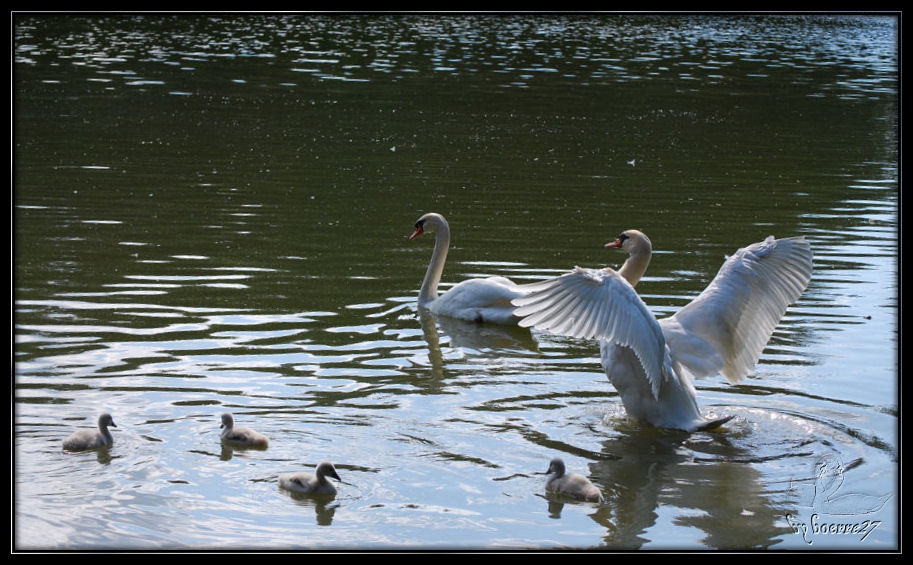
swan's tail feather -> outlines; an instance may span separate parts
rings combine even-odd
[[[721,426],[731,420],[735,415],[730,415],[725,417],[709,421],[703,423],[694,430],[697,431],[707,431],[712,430]]]

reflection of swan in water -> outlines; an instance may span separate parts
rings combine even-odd
[[[768,446],[758,446],[756,436],[749,442],[740,441],[737,434],[690,434],[679,431],[636,426],[619,429],[602,443],[601,459],[590,463],[587,475],[601,486],[605,501],[591,515],[593,520],[605,528],[604,541],[607,547],[622,549],[663,549],[672,544],[675,549],[697,548],[734,549],[774,547],[782,536],[790,534],[792,529],[782,525],[783,513],[776,496],[765,484],[765,478],[753,463],[776,455],[767,452],[767,448],[780,450],[786,458],[794,456],[804,437],[779,437]],[[666,529],[670,524],[676,527],[676,541],[668,541]],[[693,537],[684,539],[682,531]]]
[[[438,338],[447,336],[451,346],[471,349],[481,351],[492,349],[519,349],[529,351],[536,351],[537,345],[529,329],[505,325],[484,325],[444,316],[437,316],[430,312],[419,310],[419,316],[426,339],[430,330],[439,333]]]
[[[597,453],[564,445],[547,436],[535,442],[538,446],[552,450],[557,448],[592,460],[584,473],[601,487],[605,501],[589,516],[604,529],[605,546],[621,549],[662,549],[676,543],[676,549],[723,549],[772,548],[795,539],[796,530],[790,523],[789,515],[797,512],[795,496],[785,496],[784,488],[793,478],[793,485],[807,487],[808,501],[813,498],[812,479],[797,480],[790,476],[794,469],[835,469],[839,467],[827,461],[822,467],[818,454],[833,448],[828,426],[800,417],[786,417],[781,413],[759,411],[754,422],[737,421],[728,434],[685,432],[631,424],[612,427]],[[828,492],[840,483],[838,478],[825,476],[819,491]],[[859,460],[842,467],[848,469],[871,467],[871,462]],[[669,541],[669,527],[674,529],[675,541]]]
[[[475,322],[488,322],[502,324],[516,324],[517,318],[513,316],[514,307],[510,301],[524,294],[516,284],[507,278],[499,276],[466,280],[459,283],[440,296],[437,288],[441,278],[449,246],[450,236],[450,226],[441,214],[429,213],[419,218],[415,224],[415,230],[409,239],[413,239],[424,233],[435,233],[435,243],[432,257],[422,284],[418,300],[419,307],[438,314]]]
[[[813,479],[794,480],[791,486],[791,490],[798,492],[804,491],[805,499],[800,501],[801,505],[813,508],[817,512],[830,515],[861,515],[873,513],[879,511],[893,495],[892,493],[880,496],[857,493],[850,493],[840,494],[847,469],[842,460],[837,454],[830,453],[823,456],[816,461],[814,468],[814,475]],[[811,481],[815,484],[803,487],[802,483],[807,483]]]
[[[418,314],[424,339],[429,344],[429,358],[435,378],[443,376],[444,358],[441,343],[442,338],[449,338],[449,345],[456,348],[463,348],[476,351],[519,349],[533,351],[537,348],[529,329],[503,325],[482,325],[445,316],[437,316],[427,310],[419,309]]]
[[[312,508],[314,511],[317,525],[326,526],[332,525],[335,513],[340,504],[337,498],[333,496],[315,496],[308,494],[303,494],[292,490],[282,489],[287,496],[297,505],[306,508]]]
[[[691,379],[720,373],[736,384],[752,370],[789,304],[799,299],[810,281],[813,255],[804,237],[778,239],[770,238],[737,251],[726,261],[715,278],[699,296],[672,316],[658,321],[634,289],[649,264],[653,249],[648,237],[636,230],[627,230],[606,247],[616,247],[630,253],[621,270],[579,268],[551,280],[522,285],[531,294],[514,300],[521,326],[538,328],[573,337],[598,339],[605,373],[620,395],[629,417],[656,426],[690,431],[714,427],[730,419],[704,420],[698,408]]]

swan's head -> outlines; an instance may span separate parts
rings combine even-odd
[[[443,227],[449,228],[448,223],[442,215],[435,213],[427,213],[418,219],[415,224],[415,230],[409,238],[411,240],[426,232],[434,232]]]
[[[565,465],[562,459],[558,458],[553,458],[550,462],[548,469],[545,474],[548,475],[555,474],[557,478],[563,476],[565,473]]]
[[[618,248],[632,255],[639,252],[648,251],[652,252],[652,245],[648,237],[640,231],[634,229],[630,229],[623,232],[612,242],[606,244],[605,247],[610,248]]]
[[[331,463],[327,462],[321,462],[316,469],[316,474],[318,479],[322,479],[327,476],[334,478],[341,481],[334,467]]]
[[[230,413],[223,413],[221,416],[221,424],[220,428],[227,428],[231,429],[233,426],[233,415]]]
[[[99,418],[98,423],[99,428],[103,429],[109,426],[113,427],[117,427],[113,420],[113,417],[108,413],[102,413]]]

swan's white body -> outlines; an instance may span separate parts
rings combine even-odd
[[[63,448],[67,451],[80,451],[109,446],[113,443],[113,437],[107,426],[117,427],[111,415],[107,413],[102,413],[98,420],[98,430],[92,429],[84,429],[76,431],[63,441]]]
[[[449,248],[450,236],[450,228],[444,217],[436,213],[427,213],[417,220],[414,232],[409,239],[413,239],[426,232],[435,233],[435,244],[433,254],[419,293],[418,306],[434,313],[474,322],[488,322],[502,324],[516,324],[519,319],[513,315],[515,309],[510,301],[525,294],[522,288],[507,278],[498,276],[481,279],[470,279],[459,283],[438,297],[438,288]]]
[[[604,500],[601,492],[587,477],[573,473],[566,474],[564,462],[559,458],[553,458],[547,471],[546,490],[575,498],[581,500],[600,502]]]
[[[221,416],[221,440],[231,445],[238,447],[268,448],[268,439],[266,436],[246,427],[235,427],[232,413],[223,413]]]
[[[328,462],[323,462],[318,465],[314,474],[304,472],[282,475],[279,476],[279,486],[287,490],[302,494],[333,495],[337,492],[335,486],[326,477],[332,477],[338,480],[341,480],[332,464]]]
[[[620,247],[631,255],[619,271],[576,268],[570,273],[543,282],[524,285],[531,294],[514,301],[522,327],[531,326],[569,336],[599,340],[603,368],[620,395],[629,417],[659,427],[693,430],[712,427],[729,419],[705,421],[698,408],[691,379],[721,373],[732,383],[739,383],[752,369],[789,304],[797,300],[808,286],[812,269],[812,252],[804,237],[777,239],[772,237],[739,250],[726,261],[715,278],[697,298],[670,317],[658,321],[633,289],[648,266],[653,247],[644,234],[629,229],[606,247]]]

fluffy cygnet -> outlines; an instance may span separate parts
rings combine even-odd
[[[565,465],[562,459],[558,458],[553,458],[545,474],[548,475],[546,482],[546,490],[572,497],[581,500],[602,502],[603,498],[601,491],[587,478],[581,475],[573,473],[565,474]]]
[[[82,429],[75,432],[63,441],[63,447],[65,451],[80,451],[99,448],[111,445],[113,442],[113,437],[107,428],[110,426],[117,427],[109,413],[104,413],[99,416],[98,423],[98,430],[90,429]]]
[[[341,481],[333,465],[328,462],[321,462],[316,469],[316,474],[312,474],[304,472],[282,475],[279,476],[279,485],[284,489],[298,493],[307,494],[315,494],[332,495],[336,494],[336,488],[326,477],[332,477]]]
[[[260,433],[245,427],[235,427],[232,413],[224,413],[221,415],[222,427],[221,440],[235,446],[263,448],[268,447],[268,438]]]

